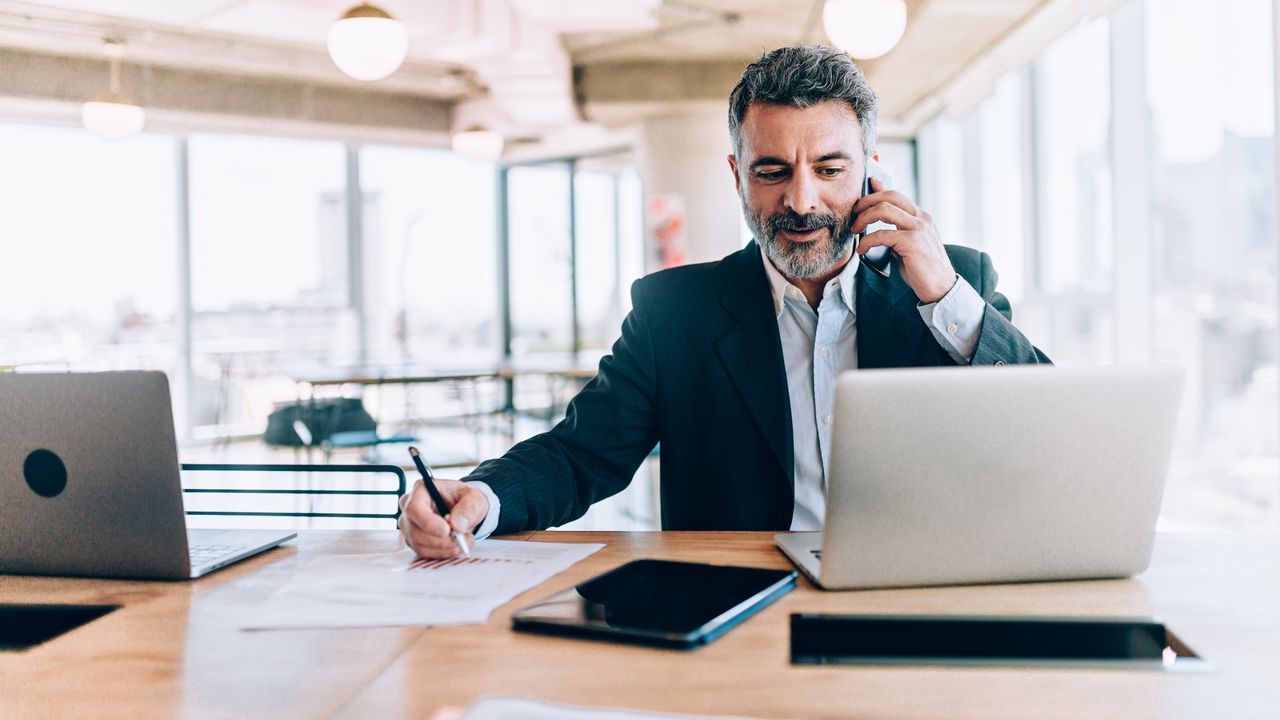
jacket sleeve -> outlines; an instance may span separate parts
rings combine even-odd
[[[1008,299],[996,290],[998,275],[988,254],[980,253],[976,282],[971,283],[986,303],[981,332],[971,360],[971,365],[995,365],[1051,363],[1050,359],[1030,342],[1012,323],[1012,310]]]
[[[610,354],[601,360],[597,376],[569,403],[564,420],[548,431],[516,444],[502,457],[484,462],[464,480],[486,482],[498,497],[501,507],[495,535],[558,526],[581,517],[594,502],[618,493],[628,485],[642,462],[657,443],[655,415],[657,366],[654,345],[639,281],[632,285],[633,309],[624,322],[621,335]]]

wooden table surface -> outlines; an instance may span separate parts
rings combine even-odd
[[[0,652],[0,718],[111,717],[429,718],[443,706],[465,706],[481,695],[506,695],[583,705],[746,717],[991,718],[1280,718],[1280,533],[1161,534],[1151,570],[1130,580],[827,593],[807,583],[707,647],[692,651],[664,650],[517,633],[508,628],[511,610],[639,556],[789,568],[767,533],[532,533],[529,540],[608,543],[604,549],[500,609],[484,625],[456,627],[244,632],[237,623],[311,558],[330,553],[378,552],[398,547],[394,532],[307,531],[292,545],[189,583],[0,576],[0,602],[110,603],[124,606],[104,618],[26,652]],[[1046,668],[987,668],[791,666],[788,661],[788,615],[793,612],[1052,615],[1156,615],[1215,667],[1209,674]]]

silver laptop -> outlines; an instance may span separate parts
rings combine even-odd
[[[289,531],[225,530],[190,530],[186,528],[173,419],[167,378],[161,372],[130,372],[38,374],[0,374],[0,544],[0,573],[165,579],[190,579],[276,546],[297,536]]]
[[[1037,366],[985,368],[852,371],[838,377],[824,532],[778,534],[775,544],[818,585],[827,589],[841,589],[1123,577],[1143,572],[1149,564],[1180,399],[1182,371],[1174,366],[1063,368]]]

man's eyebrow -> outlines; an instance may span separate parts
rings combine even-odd
[[[771,156],[763,156],[750,163],[749,169],[754,170],[762,166],[786,166],[789,164],[783,159]],[[852,161],[853,157],[849,154],[841,151],[837,151],[828,153],[816,159],[818,163],[836,160]]]
[[[762,166],[785,166],[789,164],[781,158],[770,156],[763,156],[750,163],[749,168],[750,169],[754,170]]]

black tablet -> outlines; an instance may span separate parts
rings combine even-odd
[[[634,561],[517,611],[512,617],[514,629],[687,649],[706,644],[795,587],[795,571],[713,565],[648,559]]]

